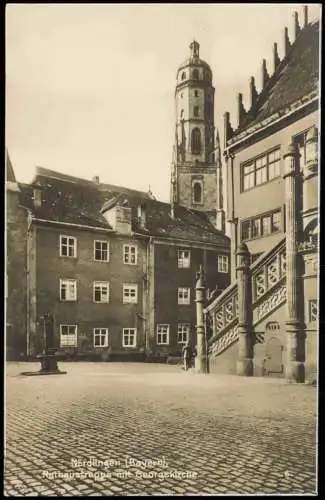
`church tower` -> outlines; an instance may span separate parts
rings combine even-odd
[[[175,135],[175,141],[171,177],[171,203],[186,206],[206,213],[213,225],[225,232],[225,219],[223,207],[222,186],[222,168],[219,136],[215,137],[214,114],[214,95],[215,91],[212,81],[212,72],[210,66],[199,57],[200,44],[194,40],[190,45],[190,57],[178,68],[175,95],[175,116],[176,120]]]

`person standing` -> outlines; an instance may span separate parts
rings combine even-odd
[[[191,358],[191,349],[188,341],[184,346],[183,349],[183,357],[184,367],[184,371],[187,371],[189,367]]]

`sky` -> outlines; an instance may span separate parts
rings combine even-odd
[[[189,55],[189,44],[195,38],[200,44],[200,57],[211,65],[215,89],[215,124],[223,139],[223,113],[230,111],[232,125],[237,126],[237,94],[242,91],[245,104],[249,102],[249,81],[251,76],[255,76],[257,88],[260,88],[262,58],[266,58],[268,69],[272,73],[272,44],[277,41],[279,54],[282,59],[284,44],[284,27],[289,26],[289,38],[293,41],[293,16],[295,9],[299,14],[300,25],[303,21],[303,4],[38,4],[6,4],[6,143],[18,182],[31,182],[37,165],[88,180],[97,175],[104,182],[147,191],[149,187],[159,200],[169,201],[170,173],[174,136],[174,94],[177,68]],[[309,20],[320,17],[321,4],[309,4]]]

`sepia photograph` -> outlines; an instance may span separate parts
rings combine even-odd
[[[217,496],[318,495],[319,265],[321,4],[269,3],[79,3],[7,3],[5,10],[5,116],[4,433],[4,495],[10,497],[46,496]]]

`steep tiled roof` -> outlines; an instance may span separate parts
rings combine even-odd
[[[229,239],[221,232],[214,228],[205,215],[200,212],[186,208],[182,206],[175,206],[174,211],[174,217],[171,217],[171,208],[170,204],[154,200],[150,200],[144,204],[147,216],[146,225],[146,229],[142,229],[136,219],[135,224],[136,231],[143,234],[149,234],[158,237],[165,237],[175,239],[187,239],[193,241],[199,241],[209,243],[229,245]]]
[[[77,224],[83,226],[91,226],[101,228],[112,229],[102,213],[105,206],[107,208],[117,200],[122,203],[126,199],[132,210],[132,228],[135,232],[149,236],[176,238],[198,241],[229,246],[229,239],[222,233],[213,227],[204,214],[177,206],[172,219],[169,204],[152,199],[147,193],[131,190],[127,190],[130,194],[126,193],[126,188],[114,186],[113,190],[107,189],[108,185],[96,184],[86,180],[73,177],[72,180],[67,176],[51,171],[47,171],[49,175],[45,175],[46,169],[39,170],[32,184],[21,184],[21,203],[32,210],[34,217],[44,220]],[[139,205],[143,205],[146,215],[145,229],[139,223],[137,210]],[[34,206],[33,195],[35,187],[42,192],[42,204],[38,207]]]
[[[271,77],[268,83],[258,98],[253,108],[249,111],[239,127],[234,133],[232,137],[239,135],[242,131],[289,107],[300,100],[303,102],[306,97],[318,92],[319,80],[319,20],[309,24],[302,29],[290,49],[287,58],[279,64],[277,71]]]

